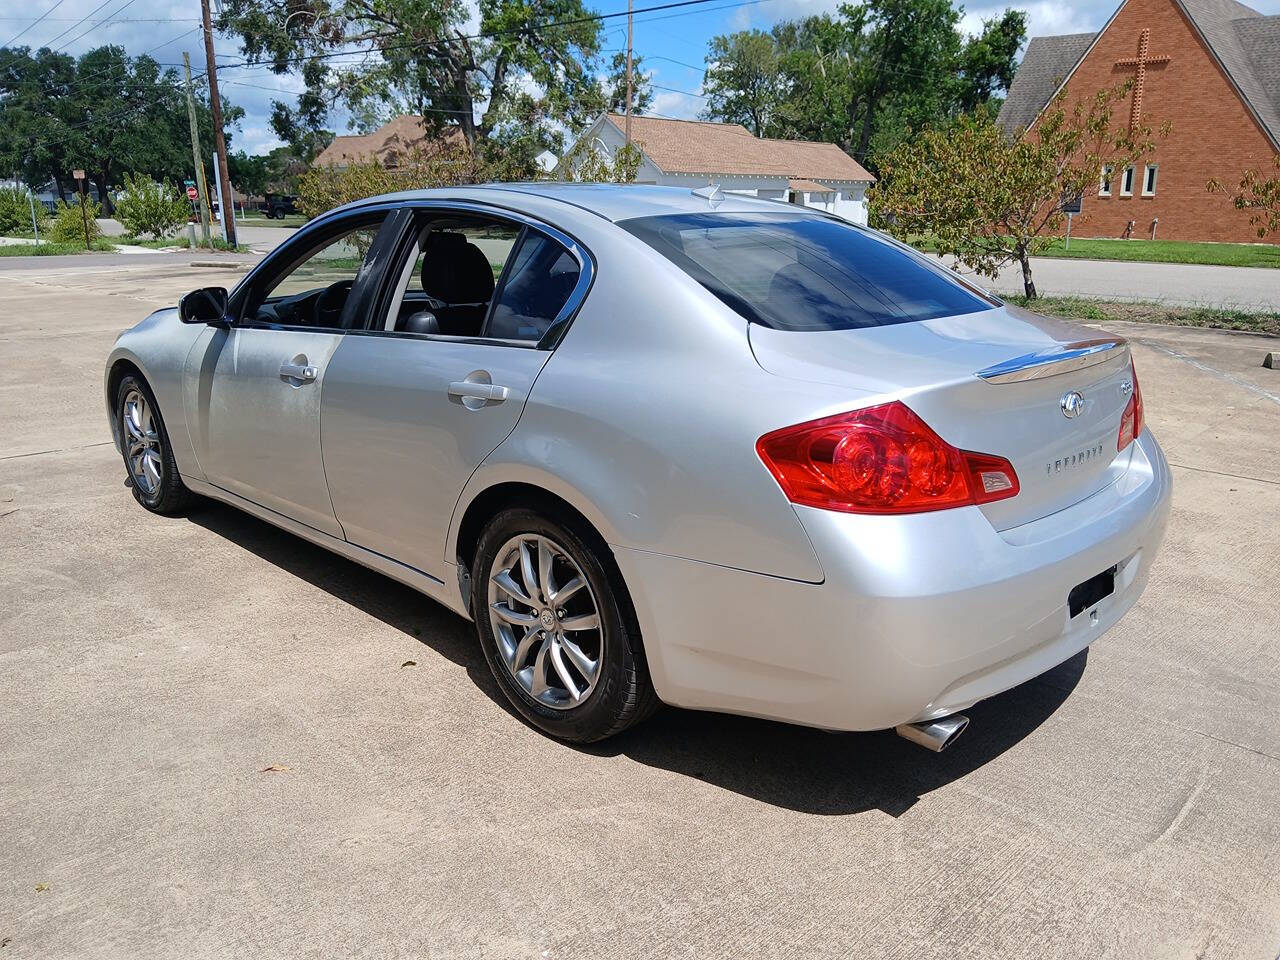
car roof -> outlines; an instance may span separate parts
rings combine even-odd
[[[558,181],[532,181],[407,191],[369,198],[343,208],[348,209],[372,202],[442,199],[472,200],[489,199],[506,206],[517,206],[513,193],[555,201],[614,222],[640,217],[690,213],[725,212],[777,212],[781,209],[791,212],[822,216],[822,211],[811,211],[802,206],[721,191],[709,200],[707,186],[689,188],[641,184],[573,183]]]

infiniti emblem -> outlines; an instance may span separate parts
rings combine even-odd
[[[1084,405],[1084,398],[1080,392],[1072,390],[1063,395],[1060,401],[1060,407],[1064,417],[1069,419],[1077,417],[1083,409]]]

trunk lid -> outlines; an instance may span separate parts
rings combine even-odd
[[[1057,512],[1101,490],[1124,474],[1133,448],[1117,453],[1116,444],[1122,414],[1132,391],[1129,350],[1125,340],[1009,306],[977,313],[861,329],[808,332],[786,331],[750,324],[749,338],[757,360],[766,371],[786,378],[832,385],[848,391],[849,407],[864,406],[874,398],[901,399],[944,439],[960,449],[1006,457],[1016,469],[1021,489],[1016,497],[981,506],[991,523],[1000,531]]]

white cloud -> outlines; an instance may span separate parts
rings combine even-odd
[[[654,98],[651,105],[650,112],[664,116],[679,119],[696,119],[705,105],[705,100],[680,92],[659,90],[655,92]]]

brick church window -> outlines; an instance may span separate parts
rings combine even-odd
[[[1123,172],[1121,188],[1120,192],[1121,196],[1132,196],[1135,176],[1135,169],[1133,165],[1127,165]]]
[[[1099,196],[1111,196],[1113,167],[1109,165],[1105,165],[1102,169],[1101,179],[1099,191]]]
[[[1142,192],[1142,196],[1154,196],[1156,191],[1156,187],[1158,168],[1158,164],[1147,164],[1145,170],[1144,182]]]

